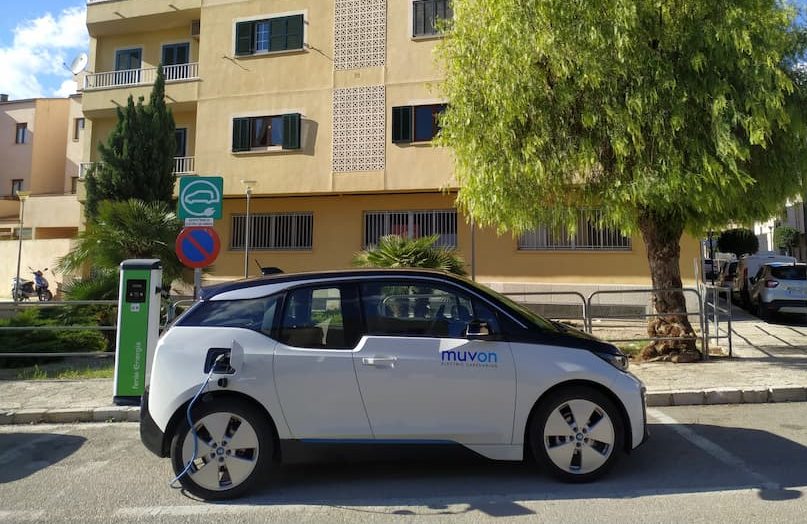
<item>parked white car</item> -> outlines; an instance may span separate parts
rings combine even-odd
[[[160,457],[170,457],[182,487],[203,499],[224,499],[242,495],[291,448],[363,443],[398,445],[459,444],[491,459],[517,461],[531,455],[548,471],[566,481],[590,481],[605,473],[622,453],[638,447],[647,437],[643,384],[628,371],[628,358],[614,346],[577,330],[548,321],[487,288],[444,273],[413,270],[356,270],[342,272],[276,275],[204,289],[203,299],[179,318],[158,342],[142,403],[140,428],[143,444]]]
[[[748,255],[744,256],[739,260],[734,279],[732,283],[732,298],[739,300],[746,308],[751,306],[750,290],[752,285],[751,279],[758,271],[763,264],[777,262],[789,263],[792,264],[798,261],[792,256],[781,255],[771,252],[759,252],[753,255]]]
[[[752,277],[751,302],[753,309],[762,319],[766,319],[778,312],[795,313],[807,313],[807,264],[791,264],[776,262],[762,265],[754,277]]]

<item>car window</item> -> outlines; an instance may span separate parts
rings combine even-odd
[[[775,278],[783,280],[807,280],[807,266],[778,266],[776,267],[771,267],[771,275]]]
[[[349,349],[355,347],[358,339],[354,321],[346,323],[346,310],[356,307],[355,299],[345,296],[345,289],[338,287],[305,287],[288,292],[280,328],[280,341],[288,346],[317,349]]]
[[[420,336],[444,338],[453,338],[464,337],[470,320],[478,320],[487,323],[490,334],[499,333],[499,325],[495,313],[481,303],[451,287],[430,283],[394,282],[384,281],[362,284],[361,289],[362,304],[367,325],[367,333],[371,335],[390,336]]]
[[[279,297],[276,295],[254,299],[211,301],[204,301],[189,311],[177,321],[177,326],[228,327],[236,327],[249,329],[262,332],[267,335],[271,334]]]
[[[761,266],[757,272],[754,277],[757,280],[759,280],[762,276],[764,272],[765,268],[765,266]]]

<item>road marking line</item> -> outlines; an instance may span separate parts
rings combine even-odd
[[[10,522],[14,523],[24,521],[33,521],[42,520],[45,516],[45,511],[43,510],[32,511],[22,510],[18,511],[0,510],[0,522]]]
[[[745,462],[740,458],[712,441],[698,434],[675,419],[656,409],[647,409],[647,414],[659,422],[669,426],[675,432],[714,458],[727,465],[737,469],[748,475],[764,489],[780,489],[781,486],[767,477],[755,471]]]

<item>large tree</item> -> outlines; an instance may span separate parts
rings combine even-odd
[[[85,215],[90,222],[94,221],[99,209],[99,202],[106,200],[124,201],[133,198],[148,202],[159,201],[171,204],[175,182],[174,167],[174,156],[176,151],[175,134],[175,124],[171,110],[165,104],[165,83],[162,66],[157,69],[157,77],[151,93],[149,103],[145,106],[142,96],[136,103],[130,94],[126,107],[117,109],[117,123],[104,144],[98,146],[101,159],[88,174],[86,181]]]
[[[568,0],[454,0],[454,20],[438,52],[447,73],[443,88],[450,103],[442,118],[442,144],[454,148],[460,205],[477,223],[516,233],[544,224],[573,230],[579,208],[601,208],[603,224],[629,233],[639,230],[646,246],[652,283],[655,289],[681,288],[680,240],[685,230],[695,234],[733,222],[747,222],[773,215],[787,198],[805,188],[807,100],[803,75],[796,64],[806,48],[802,30],[796,25],[796,10],[784,0]],[[654,302],[660,317],[650,322],[647,331],[654,336],[693,336],[682,292],[656,294]],[[645,348],[644,357],[695,353],[694,340],[682,338],[674,343],[657,342]]]

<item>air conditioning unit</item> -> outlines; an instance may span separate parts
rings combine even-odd
[[[198,20],[192,20],[191,25],[190,34],[191,32],[191,37],[197,38],[198,39],[200,35],[200,20],[196,19]]]

